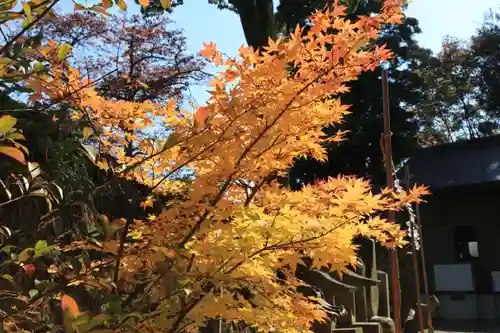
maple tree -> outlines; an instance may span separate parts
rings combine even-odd
[[[344,18],[345,6],[339,5],[315,13],[310,17],[311,28],[306,31],[299,26],[289,37],[269,41],[269,46],[260,52],[250,47],[241,47],[237,58],[226,58],[213,43],[206,44],[201,54],[216,65],[226,68],[211,81],[211,98],[194,112],[178,109],[176,98],[164,103],[147,100],[108,99],[97,91],[92,82],[69,64],[64,45],[51,41],[37,50],[51,69],[24,78],[25,87],[33,90],[30,99],[70,104],[73,121],[84,119],[90,125],[84,132],[85,139],[100,148],[95,163],[109,172],[148,186],[151,192],[140,205],[147,211],[164,194],[174,195],[156,214],[144,219],[119,219],[109,222],[106,217],[99,217],[105,235],[97,240],[89,236],[67,243],[54,241],[54,246],[38,241],[34,247],[13,257],[30,279],[38,274],[55,274],[62,289],[79,287],[100,292],[96,298],[115,297],[105,306],[91,307],[64,293],[45,290],[41,298],[60,299],[66,331],[91,331],[95,328],[136,328],[145,330],[174,332],[195,331],[211,318],[245,322],[261,331],[308,332],[312,321],[325,319],[325,312],[320,305],[296,290],[302,283],[294,274],[297,264],[332,271],[341,271],[350,265],[356,265],[356,248],[352,241],[355,236],[372,237],[386,246],[402,246],[404,234],[397,225],[381,218],[379,213],[399,209],[411,202],[418,202],[425,189],[421,187],[395,193],[386,189],[374,195],[367,180],[339,177],[294,191],[281,187],[275,178],[286,172],[297,157],[312,156],[320,161],[326,158],[325,143],[344,139],[341,131],[334,137],[325,135],[323,128],[341,123],[348,110],[337,97],[347,91],[346,85],[364,71],[372,70],[391,57],[391,52],[383,46],[362,48],[380,33],[381,24],[397,24],[401,18],[401,3],[397,0],[385,0],[381,14],[360,18],[355,24]],[[71,266],[37,268],[36,257],[53,256],[61,263],[69,259]],[[153,128],[158,122],[169,128],[169,135],[160,141],[145,136],[145,130]],[[79,250],[98,251],[103,256],[83,259],[80,264],[69,258]],[[30,291],[31,300],[26,306],[29,310],[40,305]],[[129,154],[130,141],[134,141],[135,153]],[[121,310],[112,310],[111,303],[119,305]],[[99,12],[112,2],[104,1]],[[302,260],[310,257],[308,265]],[[140,1],[145,7],[149,1]]]

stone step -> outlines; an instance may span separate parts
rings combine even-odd
[[[362,333],[383,333],[383,330],[381,324],[376,322],[355,322],[350,324],[348,328],[357,328],[362,329]]]
[[[353,327],[349,328],[334,328],[331,333],[364,333],[362,328],[360,327]]]

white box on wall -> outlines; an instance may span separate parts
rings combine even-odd
[[[496,292],[500,292],[500,271],[493,271],[492,274],[492,281],[493,291]]]
[[[474,291],[474,286],[472,272],[470,264],[450,264],[448,265],[434,265],[434,279],[435,283],[436,291],[447,292],[461,292]],[[500,278],[498,281],[500,282]]]

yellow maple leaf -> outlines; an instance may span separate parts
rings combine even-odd
[[[160,0],[161,6],[165,9],[167,9],[171,7],[171,0]]]
[[[153,207],[154,205],[154,197],[152,196],[148,196],[145,201],[141,202],[140,205],[145,211],[148,207]]]
[[[88,127],[84,127],[83,130],[83,137],[85,138],[89,138],[92,134],[92,129]]]

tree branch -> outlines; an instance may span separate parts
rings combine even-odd
[[[7,51],[17,40],[19,38],[27,31],[37,24],[59,1],[60,0],[56,0],[51,4],[39,15],[31,22],[25,27],[9,41],[4,45],[0,49],[0,54],[3,54],[7,52]]]

